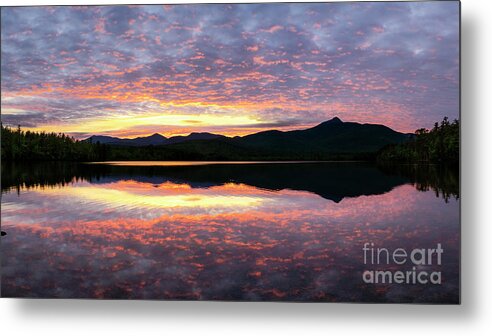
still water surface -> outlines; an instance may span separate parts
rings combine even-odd
[[[2,230],[8,233],[2,238],[2,297],[13,297],[244,300],[271,300],[363,302],[457,302],[459,297],[459,205],[457,172],[437,166],[405,166],[379,167],[365,163],[228,163],[216,164],[119,162],[108,164],[74,164],[2,165]],[[389,249],[435,248],[438,242],[444,247],[442,266],[419,266],[419,270],[442,271],[442,284],[365,284],[361,272],[372,268],[364,264],[362,248],[365,242]],[[414,265],[384,265],[377,269],[408,270]]]

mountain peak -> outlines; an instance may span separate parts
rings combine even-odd
[[[342,123],[342,120],[336,116],[335,117],[327,121],[326,123]]]
[[[340,118],[336,117],[335,117],[331,119],[323,122],[313,128],[325,127],[329,125],[334,125],[343,124],[343,122]]]

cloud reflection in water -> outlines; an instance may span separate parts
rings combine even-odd
[[[431,192],[420,192],[410,185],[402,185],[385,194],[347,198],[337,203],[310,192],[288,190],[272,191],[242,184],[231,183],[205,188],[192,188],[188,185],[169,182],[154,184],[125,179],[106,183],[77,182],[72,185],[58,188],[35,188],[2,195],[2,229],[10,231],[2,240],[2,296],[167,299],[317,300],[324,301],[448,301],[457,301],[459,220],[457,200],[445,203]],[[361,279],[363,257],[361,247],[365,241],[386,247],[432,247],[437,242],[442,243],[446,250],[443,267],[445,285],[439,287],[364,285]]]

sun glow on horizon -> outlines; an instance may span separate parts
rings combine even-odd
[[[75,120],[64,119],[38,125],[5,123],[6,126],[17,127],[34,132],[63,133],[74,137],[79,140],[87,138],[92,135],[101,135],[125,138],[143,137],[158,133],[167,137],[188,135],[194,132],[209,132],[231,137],[242,136],[268,130],[290,131],[310,128],[334,117],[340,117],[345,121],[364,123],[381,123],[378,116],[369,115],[362,109],[336,102],[309,106],[308,107],[288,101],[278,102],[266,102],[255,104],[251,102],[241,102],[236,105],[232,104],[223,104],[204,101],[162,101],[148,97],[140,97],[149,100],[139,102],[145,105],[134,110],[114,111],[107,111],[104,115],[88,116]],[[34,109],[27,106],[20,106],[19,108],[3,107],[4,103],[14,99],[15,95],[2,98],[2,112],[28,120],[31,114],[34,118],[38,113],[28,112]],[[384,124],[400,132],[412,133],[415,129],[410,126],[395,128],[394,124],[404,122],[410,124],[411,120],[403,115],[390,115],[385,120]],[[286,113],[292,110],[303,111],[307,115],[311,115],[310,109],[321,110],[325,111],[324,116],[320,116],[316,119],[307,120],[294,119],[290,120]],[[276,105],[279,112],[269,115],[264,115],[263,111]],[[43,96],[31,96],[31,99],[45,100],[50,98]],[[402,108],[399,106],[392,106],[395,111]],[[375,101],[374,106],[378,107],[382,103]],[[110,99],[107,103],[113,103]]]
[[[44,125],[35,127],[25,127],[29,130],[39,132],[43,131],[48,132],[54,131],[67,134],[80,133],[122,136],[128,135],[133,136],[145,136],[155,133],[159,133],[167,135],[186,135],[192,132],[196,132],[197,127],[205,131],[210,128],[231,128],[240,127],[245,128],[246,134],[249,128],[255,129],[256,124],[260,125],[262,122],[252,117],[246,116],[201,114],[197,115],[160,114],[162,115],[153,114],[151,115],[115,116],[108,118],[102,119],[82,120],[69,124]],[[225,131],[220,134],[226,135],[238,135],[239,132],[234,131],[230,132]]]

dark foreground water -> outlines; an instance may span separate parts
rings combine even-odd
[[[460,240],[458,174],[454,169],[437,166],[379,166],[363,163],[282,163],[230,164],[154,163],[150,166],[141,163],[97,164],[56,164],[2,165],[1,226],[8,234],[1,238],[1,296],[6,297],[230,300],[324,301],[346,302],[416,302],[457,303],[459,299],[459,244]],[[420,249],[413,257],[421,262],[416,265],[410,257],[402,264],[396,263],[391,253],[397,249],[397,255]],[[375,278],[370,280],[377,270],[390,272]]]

